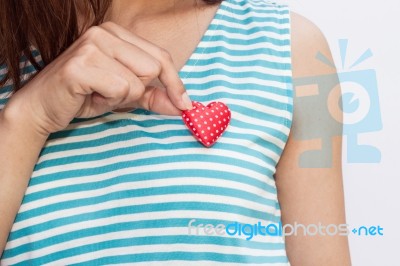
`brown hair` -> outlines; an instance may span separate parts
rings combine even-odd
[[[25,56],[32,65],[39,71],[43,68],[35,59],[31,52],[32,39],[35,43],[36,47],[40,52],[44,65],[48,64],[52,61],[76,40],[83,31],[91,26],[101,24],[110,5],[113,0],[21,0],[17,1],[13,0],[1,0],[0,5],[0,66],[4,66],[8,69],[4,76],[0,81],[0,88],[10,79],[14,84],[14,92],[21,88],[21,71],[19,65],[21,56]],[[78,12],[81,12],[82,17],[91,19],[84,21],[83,26],[79,29],[78,22]],[[208,4],[216,4],[223,0],[202,0]]]

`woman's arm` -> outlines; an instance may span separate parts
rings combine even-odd
[[[281,207],[283,224],[314,224],[318,225],[345,224],[344,197],[341,166],[341,147],[342,143],[341,134],[341,123],[334,121],[327,110],[328,100],[327,94],[320,91],[315,85],[308,88],[302,87],[310,95],[303,98],[296,94],[296,85],[294,93],[294,116],[291,134],[277,169],[276,180]],[[296,14],[292,14],[292,44],[293,76],[295,81],[309,76],[308,83],[317,82],[318,78],[325,77],[327,81],[337,82],[336,70],[317,60],[316,56],[318,51],[332,60],[328,45],[323,35],[316,26],[304,18]],[[303,231],[299,230],[299,236],[286,236],[286,244],[289,260],[293,266],[322,266],[345,266],[351,264],[350,259],[347,236],[331,235],[302,236]],[[300,159],[300,155],[307,151],[321,149],[318,157]],[[316,158],[322,159],[318,162],[326,164],[325,168],[318,168],[312,165]],[[307,140],[311,136],[320,135],[321,139]],[[338,104],[332,101],[328,104]],[[341,118],[341,113],[335,115]],[[314,134],[317,129],[320,133]]]
[[[0,137],[1,141],[0,162],[0,238],[0,258],[5,245],[15,217],[23,197],[33,169],[39,154],[47,138],[47,135],[37,132],[31,122],[25,114],[24,110],[19,108],[12,111],[8,109],[0,112]]]
[[[90,28],[63,53],[40,72],[13,96],[0,113],[0,254],[3,252],[7,238],[41,149],[50,133],[62,130],[76,117],[94,117],[113,110],[128,107],[142,108],[163,114],[178,115],[184,110],[190,109],[192,104],[168,52],[113,23],[107,22],[99,26]],[[165,88],[148,86],[154,79],[159,79]]]

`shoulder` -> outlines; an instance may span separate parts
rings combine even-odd
[[[292,12],[291,17],[292,71],[294,95],[294,111],[292,131],[295,135],[307,135],[311,131],[315,131],[322,128],[337,132],[341,131],[341,124],[336,122],[330,116],[340,117],[341,113],[336,113],[337,107],[334,115],[330,113],[328,106],[336,105],[340,102],[334,102],[340,99],[340,94],[335,97],[330,97],[331,91],[340,83],[334,65],[322,61],[317,58],[324,58],[330,62],[334,62],[327,40],[322,32],[313,22],[298,14]]]
[[[319,53],[323,54],[328,59],[332,60],[332,57],[328,43],[324,35],[318,26],[308,19],[301,15],[291,11],[291,32],[292,54],[292,62],[293,76],[294,78],[321,74],[331,74],[337,71],[333,68],[316,59],[316,55]]]

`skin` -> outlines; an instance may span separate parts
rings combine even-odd
[[[108,22],[98,27],[91,28],[64,53],[49,65],[22,89],[14,95],[0,115],[0,138],[5,144],[0,149],[0,218],[0,254],[3,249],[39,154],[49,134],[64,129],[74,117],[91,117],[111,110],[127,108],[143,108],[163,114],[179,115],[180,111],[192,108],[176,72],[184,65],[212,19],[217,7],[189,1],[167,1],[121,0],[114,2],[107,15]],[[296,162],[302,151],[313,149],[319,143],[311,141],[298,141],[293,139],[294,132],[308,129],[304,121],[294,120],[292,131],[277,169],[276,180],[282,212],[283,223],[309,223],[338,224],[345,223],[342,176],[341,171],[341,141],[340,136],[333,141],[333,167],[325,169],[301,169]],[[313,59],[318,51],[330,56],[329,48],[322,34],[315,25],[298,15],[292,14],[293,77],[328,74],[336,72]],[[350,265],[350,260],[347,237],[310,237],[295,236],[286,238],[288,255],[292,265],[333,265]],[[295,111],[303,109],[295,103]]]
[[[341,136],[332,138],[332,150],[326,151],[333,154],[321,154],[332,161],[332,166],[325,168],[304,168],[299,166],[299,157],[303,152],[322,148],[319,140],[312,140],[308,141],[295,139],[293,136],[312,129],[303,119],[295,119],[310,116],[317,117],[319,122],[318,126],[336,133],[338,129],[329,124],[329,117],[324,117],[319,111],[329,99],[317,97],[310,108],[305,108],[294,97],[294,112],[310,112],[300,116],[295,116],[288,142],[278,165],[276,175],[276,182],[282,214],[282,224],[288,224],[301,223],[306,225],[311,224],[334,225],[346,224],[344,206],[344,197],[342,177],[341,154],[342,141]],[[329,47],[326,40],[321,32],[312,22],[297,14],[292,14],[292,53],[293,75],[294,79],[313,76],[321,76],[331,74],[336,75],[336,70],[315,59],[316,54],[320,52],[333,62]],[[301,235],[286,237],[286,246],[291,265],[297,266],[338,265],[351,265],[347,236],[305,236]]]

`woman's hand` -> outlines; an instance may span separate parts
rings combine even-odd
[[[2,142],[0,149],[0,257],[30,178],[40,152],[49,134],[64,129],[74,117],[93,117],[115,109],[129,107],[142,108],[163,114],[176,115],[180,114],[180,110],[191,109],[191,101],[187,95],[169,54],[164,50],[135,35],[113,23],[105,23],[100,26],[92,27],[78,39],[75,43],[37,75],[12,97],[0,114],[0,138]],[[158,78],[166,88],[160,88],[149,86],[151,81]]]
[[[166,115],[178,115],[180,110],[191,109],[191,101],[187,95],[170,56],[166,51],[111,22],[107,22],[101,25],[90,28],[69,48],[14,95],[5,109],[10,119],[15,115],[29,116],[25,121],[30,121],[34,129],[45,135],[61,130],[67,126],[73,118],[78,117],[84,118],[97,116],[114,109],[130,107],[137,108],[142,108]],[[166,88],[160,88],[149,85],[151,81],[158,78]]]

